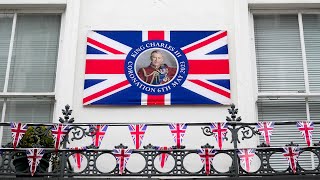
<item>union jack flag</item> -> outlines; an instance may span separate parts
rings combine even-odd
[[[129,105],[160,105],[183,104],[220,104],[229,105],[231,102],[229,62],[227,38],[227,31],[89,31],[87,39],[87,49],[83,104],[86,105],[100,105],[109,104],[118,105],[122,104]],[[150,41],[164,42],[180,52],[181,56],[185,57],[187,63],[179,65],[180,61],[178,58],[178,69],[177,73],[183,71],[183,67],[188,67],[183,82],[177,86],[163,87],[168,89],[168,91],[157,93],[149,93],[141,90],[141,86],[145,87],[146,83],[140,83],[139,86],[131,82],[127,75],[126,69],[127,65],[126,61],[134,50],[141,51],[140,44]]]
[[[312,138],[312,133],[314,129],[314,123],[310,121],[311,122],[307,122],[306,121],[302,122],[297,122],[297,126],[299,130],[304,138],[308,146],[311,146]]]
[[[274,126],[274,122],[258,122],[257,124],[257,128],[258,130],[264,138],[265,141],[267,145],[270,145],[270,141],[272,133]]]
[[[163,168],[169,156],[169,154],[165,152],[161,152],[159,156],[159,159],[161,168]],[[162,151],[170,151],[173,149],[171,148],[166,146],[160,147],[159,146],[155,148],[157,149],[155,150]]]
[[[57,124],[52,126],[51,131],[55,141],[54,147],[56,148],[54,149],[59,149],[61,143],[64,139],[64,137],[68,134],[69,130],[69,126],[68,125],[58,124]]]
[[[94,146],[99,147],[100,147],[102,140],[104,137],[108,127],[108,125],[91,125],[91,128],[95,129],[92,133],[93,137],[92,135],[93,144]]]
[[[44,149],[40,148],[30,148],[32,149],[27,149],[26,152],[27,157],[30,168],[31,175],[34,176],[35,173],[38,165],[39,165],[40,161],[42,158],[44,154]]]
[[[300,149],[297,147],[283,147],[283,151],[284,150],[283,154],[286,158],[288,161],[289,165],[293,172],[294,173],[296,173],[296,166],[298,158],[300,153]]]
[[[122,175],[126,167],[126,165],[129,159],[132,152],[132,149],[114,149],[113,153],[117,161],[117,162],[119,169],[119,174]]]
[[[81,162],[82,162],[84,157],[82,153],[80,152],[74,152],[72,155],[72,156],[74,159],[78,169],[82,168],[81,167]],[[85,147],[71,147],[73,148],[69,148],[67,149],[74,150],[84,150],[87,148]]]
[[[222,148],[223,141],[226,137],[226,134],[228,129],[228,125],[227,123],[223,123],[219,122],[217,123],[211,123],[211,125],[210,126],[216,140],[217,140],[219,148],[220,148],[221,151]]]
[[[171,123],[173,124],[169,124],[169,127],[175,142],[176,142],[176,144],[177,148],[181,148],[182,141],[185,134],[187,128],[187,124],[185,123]]]
[[[217,152],[213,149],[209,148],[205,148],[203,149],[198,149],[197,152],[199,155],[203,164],[204,164],[206,174],[209,175],[210,173],[211,168],[211,164],[216,153]]]
[[[23,136],[26,132],[28,128],[27,124],[24,124],[15,122],[11,122],[10,125],[11,127],[13,147],[16,148]]]
[[[239,149],[238,151],[238,155],[240,159],[240,161],[244,167],[244,168],[248,173],[250,170],[250,166],[252,162],[253,158],[255,155],[255,149]]]
[[[136,149],[139,149],[142,143],[145,132],[146,132],[147,126],[146,124],[132,124],[128,125],[128,127],[129,129]]]

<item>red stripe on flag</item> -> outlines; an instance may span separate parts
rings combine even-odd
[[[99,42],[88,37],[87,40],[87,42],[92,44],[109,52],[113,54],[126,54],[124,53],[119,51],[113,48]]]
[[[218,88],[203,82],[199,80],[188,80],[196,84],[212,91],[227,97],[230,98],[230,93]]]
[[[229,74],[229,60],[225,59],[221,60],[190,60],[188,61],[189,65],[189,74]]]
[[[148,31],[148,40],[164,40],[164,31]]]
[[[124,69],[125,61],[123,60],[88,60],[87,59],[86,64],[85,74],[124,74]]]
[[[227,31],[226,31],[222,33],[212,37],[206,40],[192,46],[183,50],[184,53],[186,54],[202,47],[207,45],[224,37],[227,36]]]
[[[165,95],[147,95],[147,105],[165,105]]]
[[[129,84],[128,80],[124,80],[126,81],[123,81],[117,84],[107,88],[103,90],[89,96],[83,99],[83,103],[87,103],[87,102],[92,100],[96,98],[104,95],[108,93],[118,89]]]

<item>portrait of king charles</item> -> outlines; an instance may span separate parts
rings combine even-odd
[[[177,69],[178,68],[173,67],[169,67],[166,63],[164,63],[165,60],[164,51],[158,50],[153,50],[150,54],[150,63],[148,66],[140,68],[138,71],[138,75],[141,80],[148,84],[153,85],[158,85],[165,84],[169,82],[173,79],[176,73]]]

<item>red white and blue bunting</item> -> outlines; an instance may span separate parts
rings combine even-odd
[[[297,147],[284,147],[283,150],[284,150],[283,154],[286,158],[288,161],[289,165],[293,172],[294,173],[296,173],[296,167],[298,158],[300,153],[300,149]]]
[[[216,140],[218,144],[218,146],[220,150],[222,149],[223,141],[225,138],[226,140],[226,135],[228,128],[226,127],[228,127],[227,123],[223,123],[219,122],[217,123],[211,123],[210,127],[212,132],[213,133]]]
[[[51,131],[54,138],[55,142],[54,146],[56,150],[59,149],[60,145],[64,139],[64,137],[68,134],[69,130],[69,126],[67,125],[59,124],[55,124],[57,125],[53,125]]]
[[[257,124],[257,128],[258,130],[264,138],[265,141],[267,145],[270,145],[272,132],[274,128],[274,122],[258,122]]]
[[[199,155],[203,164],[204,164],[206,174],[209,175],[210,173],[211,168],[211,164],[216,153],[216,150],[209,148],[206,148],[202,149],[198,149],[197,152]]]
[[[161,152],[159,155],[160,167],[163,168],[164,168],[166,162],[169,156],[170,155],[166,152]],[[156,150],[161,151],[170,151],[173,149],[170,147],[165,146],[161,147],[157,146],[156,149]]]
[[[113,152],[114,155],[117,161],[117,162],[119,169],[119,174],[122,175],[126,167],[126,165],[132,153],[132,149],[114,149]]]
[[[169,124],[169,127],[175,142],[176,142],[176,144],[177,148],[181,148],[183,138],[186,132],[187,126],[187,124],[185,123],[171,123],[173,124]]]
[[[255,155],[255,149],[239,149],[238,151],[238,155],[240,159],[240,163],[241,163],[245,170],[245,171],[250,172],[250,167],[253,159]]]
[[[11,122],[10,125],[11,129],[12,137],[13,148],[16,148],[23,136],[26,132],[28,128],[27,124],[24,124],[16,122]]]
[[[129,130],[131,135],[136,149],[139,149],[142,143],[145,132],[146,132],[147,126],[146,124],[131,124],[129,125],[128,126]]]
[[[92,137],[93,145],[99,148],[104,137],[108,128],[108,125],[91,125],[90,127],[96,130],[92,132]]]
[[[79,169],[81,168],[81,164],[84,158],[84,155],[79,151],[78,152],[74,152],[72,155],[72,156],[74,159],[78,169]],[[85,150],[87,148],[85,147],[73,147],[68,149],[72,150]]]
[[[300,131],[306,142],[308,146],[311,146],[312,138],[312,133],[314,129],[314,123],[310,121],[309,122],[305,121],[300,121],[302,122],[297,122],[297,126],[299,131]]]
[[[33,177],[35,173],[38,165],[39,165],[40,161],[42,158],[44,154],[44,149],[40,148],[30,148],[32,149],[27,149],[26,152],[27,157],[30,169],[31,174]]]

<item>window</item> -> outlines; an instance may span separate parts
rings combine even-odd
[[[55,90],[55,80],[59,40],[61,14],[25,14],[21,13],[7,14],[0,14],[0,94],[1,122],[52,122],[53,110],[55,98],[54,94]],[[10,136],[11,136],[9,127],[5,127],[3,132],[2,145],[11,141]]]
[[[258,119],[261,121],[306,121],[319,120],[320,96],[320,14],[293,13],[291,14],[262,14],[253,14],[256,58],[257,71],[258,99],[257,105],[258,109]],[[275,126],[271,142],[271,146],[284,146],[292,141],[301,146],[306,146],[305,142],[295,125],[288,125],[284,126]],[[300,164],[303,164],[305,168],[314,168],[314,164],[307,164],[304,160],[310,161],[310,155],[303,155],[300,160]],[[320,131],[316,130],[313,135],[313,143],[319,142],[320,135]],[[315,125],[315,129],[319,129],[319,125]],[[281,164],[286,165],[285,162]],[[312,155],[311,160],[313,161]]]

